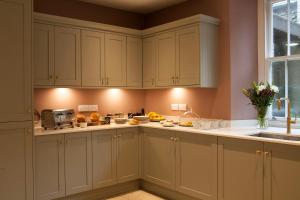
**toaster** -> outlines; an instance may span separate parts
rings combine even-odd
[[[51,109],[46,109],[41,111],[41,125],[45,130],[50,129],[54,129],[71,128],[69,127],[74,128],[75,118],[75,111],[72,109],[59,109],[55,110]]]

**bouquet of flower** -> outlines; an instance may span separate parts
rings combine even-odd
[[[265,83],[261,82],[259,83],[253,82],[252,87],[248,89],[243,89],[242,91],[244,95],[250,99],[251,103],[255,108],[257,110],[258,116],[258,121],[261,128],[265,128],[267,126],[265,116],[266,118],[267,111],[269,106],[272,105],[273,101],[274,101],[275,95],[279,93],[279,90],[277,86],[269,84],[268,82]]]

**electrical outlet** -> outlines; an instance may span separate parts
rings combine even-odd
[[[81,112],[98,112],[99,108],[98,109],[98,105],[78,105],[78,111]]]
[[[78,111],[81,112],[88,112],[89,110],[89,105],[78,105]]]
[[[186,111],[187,109],[187,104],[178,104],[178,110],[182,111]]]
[[[179,105],[177,104],[171,104],[171,110],[174,111],[178,111],[179,107]]]
[[[99,108],[98,109],[98,105],[89,105],[89,111],[92,112],[98,112]]]

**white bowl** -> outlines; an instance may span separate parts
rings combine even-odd
[[[149,119],[149,117],[147,116],[134,116],[133,118],[139,121],[145,121]]]
[[[114,120],[116,124],[125,124],[127,121],[127,119],[125,118],[115,118]]]

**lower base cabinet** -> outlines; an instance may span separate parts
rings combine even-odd
[[[154,129],[145,129],[143,131],[143,177],[145,180],[182,193],[203,200],[217,200],[217,142],[217,137],[180,132],[177,133],[173,131],[165,131]]]
[[[69,195],[91,190],[92,188],[92,159],[91,136],[91,132],[81,132],[83,133],[65,134],[65,163],[66,191],[66,195]]]
[[[56,135],[40,136],[35,137],[35,200],[50,200],[81,192],[135,180],[141,178],[146,181],[189,197],[202,200],[300,200],[300,147],[296,146],[220,137],[208,135],[158,129],[154,128],[141,128],[141,135],[139,132],[140,128],[136,128],[112,129]],[[30,159],[30,149],[27,145],[31,137],[27,128],[15,126],[0,128],[0,159],[7,162],[0,162],[0,199],[15,200],[32,200],[24,183],[31,185],[26,178],[30,164],[24,161]],[[11,181],[16,179],[21,181]]]
[[[10,122],[12,123],[4,123],[0,124],[0,200],[33,200],[33,181],[31,178],[33,177],[32,170],[32,122],[20,122],[16,123]]]
[[[162,130],[153,129],[149,128],[143,128],[143,145],[142,143],[143,151],[143,178],[145,180],[164,187],[170,189],[175,189],[175,154],[176,154],[174,142],[175,135],[174,132]]]
[[[139,133],[137,128],[124,128],[126,129],[110,130],[105,130],[95,131],[92,133],[93,155],[93,189],[101,188],[106,186],[138,179],[140,178],[140,141]]]
[[[63,197],[66,195],[65,190],[65,176],[64,143],[64,135],[51,135],[47,136],[42,136],[36,137],[35,142],[35,200],[48,200]]]
[[[227,138],[219,138],[218,159],[218,166],[219,170],[218,179],[219,189],[218,193],[219,197],[219,200],[263,200],[263,143],[261,142],[242,140]]]
[[[264,166],[265,170],[264,183],[264,200],[296,200],[300,199],[300,147],[298,146],[284,145],[278,144],[264,143]]]

